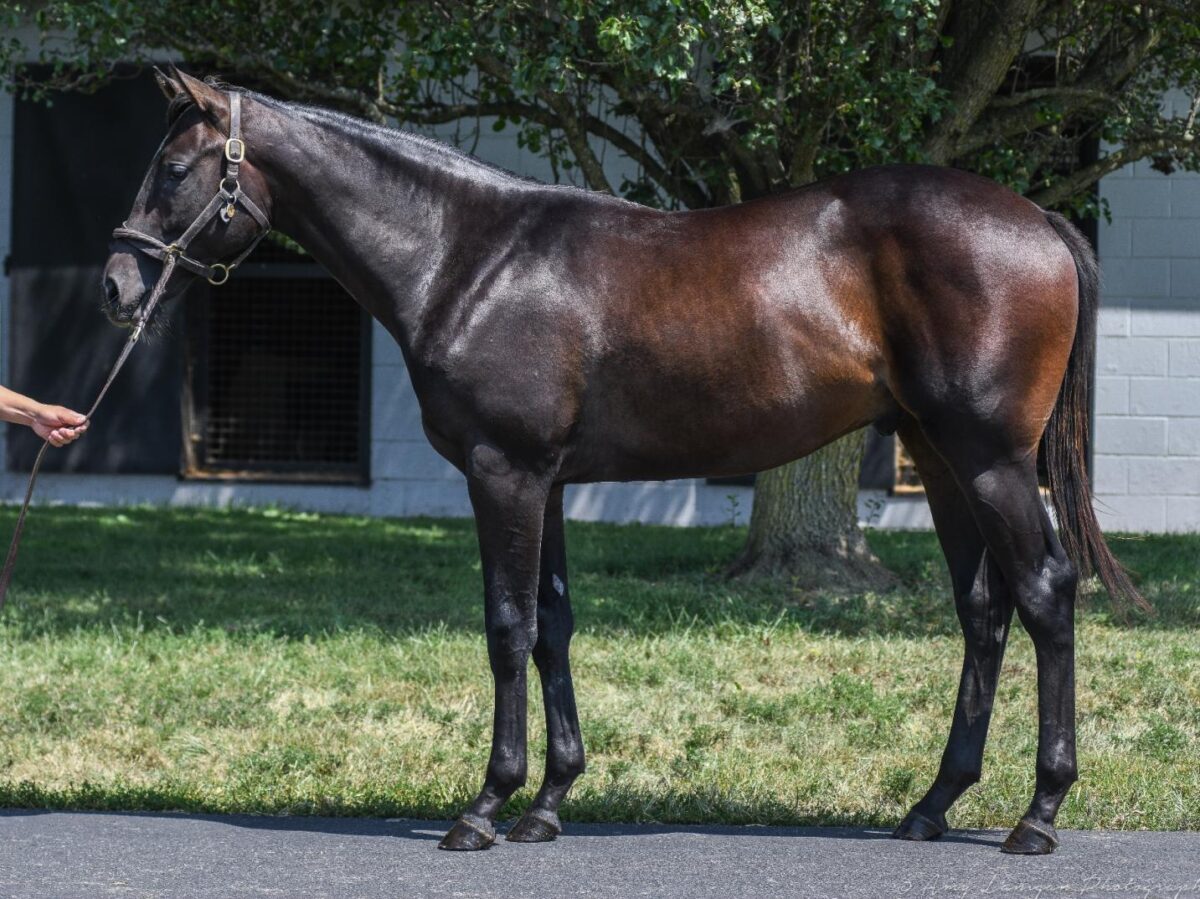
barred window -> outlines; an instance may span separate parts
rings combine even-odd
[[[261,262],[249,264],[225,285],[188,298],[188,364],[185,404],[185,477],[342,482],[365,482],[369,472],[369,318],[338,284],[315,265]],[[279,255],[278,248],[264,247],[266,259]]]

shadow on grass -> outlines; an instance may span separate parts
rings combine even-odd
[[[457,519],[387,520],[291,513],[285,511],[37,508],[32,513],[3,627],[15,637],[101,628],[220,628],[232,633],[266,633],[294,639],[355,629],[402,635],[437,628],[474,634],[482,633],[481,578],[473,523]],[[871,544],[902,581],[902,589],[883,595],[844,596],[800,592],[784,581],[729,581],[722,574],[745,540],[745,529],[729,527],[688,529],[572,523],[568,527],[572,596],[579,629],[596,633],[663,633],[685,627],[793,626],[814,632],[844,634],[957,635],[958,629],[936,538],[927,532],[872,533]],[[1200,625],[1195,559],[1200,553],[1200,536],[1175,535],[1113,540],[1116,551],[1138,574],[1160,613],[1154,618],[1112,616],[1103,597],[1083,605],[1123,626],[1171,628]],[[0,511],[0,532],[7,533],[15,520],[15,509]]]

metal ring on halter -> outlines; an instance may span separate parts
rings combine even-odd
[[[219,279],[211,275],[207,277],[208,282],[216,287],[222,285],[229,279],[231,271],[236,267],[236,264],[228,265],[217,263],[210,264],[210,269],[214,270],[219,270],[224,274]]]

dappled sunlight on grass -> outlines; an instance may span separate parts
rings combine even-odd
[[[482,632],[481,577],[472,523],[458,520],[383,520],[265,511],[35,509],[9,604],[0,626],[6,664],[0,671],[0,801],[10,805],[436,816],[455,815],[479,784],[490,742],[491,687]],[[872,545],[902,581],[894,593],[851,596],[800,591],[781,581],[730,582],[723,573],[744,539],[744,528],[692,529],[570,524],[568,541],[578,632],[572,653],[589,768],[563,810],[567,820],[624,820],[892,824],[929,784],[942,751],[961,662],[961,641],[936,540],[928,533],[871,534]],[[1199,537],[1155,537],[1114,542],[1160,610],[1155,618],[1114,615],[1100,596],[1083,600],[1078,639],[1081,782],[1063,807],[1063,826],[1200,827],[1200,644],[1196,640]],[[1019,818],[1032,788],[1036,736],[1035,665],[1029,640],[1017,629],[1005,665],[982,784],[969,792],[952,814],[958,826],[1007,826]],[[511,806],[516,812],[533,795],[545,745],[539,690],[531,689],[531,783]]]

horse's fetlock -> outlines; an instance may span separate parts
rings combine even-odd
[[[513,755],[505,754],[497,758],[493,758],[489,767],[489,778],[501,794],[507,796],[524,786],[527,779],[527,764],[525,758],[518,758]]]
[[[982,777],[982,771],[980,766],[974,766],[956,771],[951,775],[952,787],[959,792],[961,792],[978,783]]]
[[[1078,769],[1076,760],[1073,752],[1068,753],[1064,752],[1056,755],[1039,766],[1038,775],[1039,787],[1054,795],[1063,795],[1078,779]]]
[[[561,748],[552,760],[548,758],[546,771],[547,779],[554,783],[563,784],[569,784],[585,772],[586,768],[586,761],[582,745]]]

